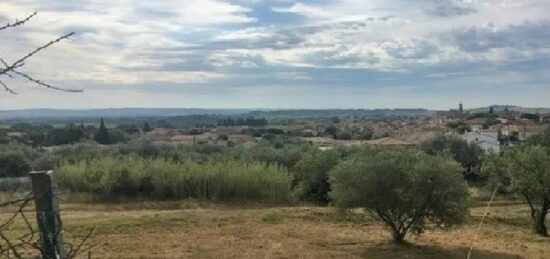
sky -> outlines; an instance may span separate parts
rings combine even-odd
[[[0,5],[0,25],[24,18],[35,11],[39,13],[23,26],[0,31],[0,57],[11,63],[30,51],[65,33],[75,32],[74,36],[45,50],[28,60],[20,70],[54,86],[81,89],[83,93],[68,93],[45,89],[21,79],[0,78],[16,91],[17,95],[0,92],[0,109],[57,108],[185,107],[208,108],[277,108],[282,109],[305,108],[413,108],[450,109],[462,101],[466,108],[487,106],[493,104],[508,104],[533,107],[550,107],[550,0],[271,0],[175,0],[171,1],[105,0],[1,0]]]

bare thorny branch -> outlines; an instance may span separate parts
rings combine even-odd
[[[5,207],[17,204],[19,204],[16,211],[11,214],[5,222],[0,223],[0,258],[28,258],[28,252],[35,251],[43,258],[49,258],[45,253],[36,237],[38,237],[38,231],[25,214],[25,208],[34,198],[30,192],[28,195],[23,198],[17,199],[2,203],[0,203],[0,207]],[[65,258],[75,258],[80,255],[86,253],[90,253],[90,251],[101,243],[104,239],[96,240],[91,240],[96,228],[90,228],[80,240],[76,240],[74,244],[69,242],[65,242],[65,249],[67,252]],[[21,217],[26,233],[15,238],[8,234],[8,232],[18,217]],[[61,228],[56,231],[62,232]]]
[[[0,30],[3,30],[9,28],[18,26],[23,24],[30,20],[31,18],[37,14],[37,12],[35,12],[33,13],[24,19],[20,21],[16,20],[15,23],[12,24],[8,23],[7,25],[0,27]]]
[[[28,53],[11,64],[0,58],[0,62],[3,67],[4,68],[0,68],[0,76],[7,76],[11,78],[15,78],[18,76],[40,86],[55,90],[67,92],[82,92],[82,90],[57,87],[34,78],[27,74],[19,71],[17,69],[25,65],[25,61],[33,56],[37,53],[57,43],[74,35],[74,32],[70,32],[51,41],[39,47]],[[24,19],[20,21],[17,20],[13,23],[5,25],[0,27],[0,31],[10,28],[13,28],[24,24],[37,14],[36,11]],[[11,94],[17,94],[14,90],[1,80],[0,81],[0,86],[7,92]]]

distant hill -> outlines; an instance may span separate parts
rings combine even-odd
[[[422,116],[431,116],[435,111],[424,109],[293,109],[287,110],[256,111],[248,112],[248,114],[254,116],[271,118],[275,117],[280,118],[321,118],[337,116],[340,117],[350,116],[370,119],[390,117]]]
[[[418,116],[432,116],[437,111],[425,109],[309,109],[212,109],[190,108],[109,108],[107,109],[82,109],[78,110],[64,109],[38,109],[16,110],[0,110],[0,121],[9,122],[76,122],[97,121],[98,118],[131,120],[153,118],[184,117],[204,115],[235,116],[248,116],[270,118],[327,118],[335,116],[373,119]],[[509,105],[491,105],[495,111],[503,111],[507,106],[509,110],[527,113],[550,113],[550,108],[527,108]],[[481,112],[488,112],[489,106],[487,107],[476,108],[467,110],[472,113]]]
[[[112,109],[91,109],[81,110],[59,109],[38,109],[16,110],[0,110],[0,120],[33,120],[56,119],[87,118],[97,118],[101,117],[106,118],[160,117],[184,116],[193,115],[230,115],[243,114],[252,110],[246,109],[211,109],[189,108],[114,108]]]
[[[550,113],[550,108],[538,107],[523,107],[511,105],[492,105],[490,106],[477,108],[467,110],[473,113],[488,112],[491,106],[495,112],[499,112],[503,111],[507,108],[510,111],[515,111],[525,113]]]
[[[61,123],[72,122],[88,122],[95,121],[99,118],[112,119],[121,119],[124,121],[148,118],[160,118],[177,117],[181,119],[184,117],[193,117],[203,115],[234,116],[246,117],[283,118],[327,118],[335,116],[342,117],[351,117],[372,119],[383,118],[415,116],[429,116],[436,112],[425,109],[374,109],[370,110],[364,109],[296,109],[278,110],[274,109],[270,110],[246,109],[211,109],[189,108],[112,108],[108,109],[70,110],[71,109],[39,109],[17,110],[0,110],[0,121],[9,122],[57,122]]]

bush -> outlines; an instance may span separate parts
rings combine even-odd
[[[323,204],[327,204],[329,200],[328,194],[330,190],[330,185],[328,181],[328,172],[334,168],[337,164],[339,162],[340,156],[338,152],[332,150],[324,151],[315,150],[312,152],[307,152],[304,156],[293,168],[294,176],[295,194],[298,199],[301,200]]]
[[[347,131],[343,131],[337,134],[337,139],[340,140],[351,140],[352,138],[352,134]]]
[[[0,153],[0,178],[9,177],[22,177],[27,175],[31,171],[31,167],[30,163],[23,153],[17,152],[7,152],[5,153]]]
[[[270,164],[278,165],[287,168],[291,168],[301,159],[303,154],[306,150],[307,146],[300,144],[287,143],[275,142],[272,145],[266,142],[257,145],[249,149],[245,149],[241,150],[240,157],[251,160],[264,162]]]
[[[386,224],[391,231],[394,242],[401,243],[407,233],[419,234],[424,231],[428,220],[440,227],[446,227],[462,223],[467,215],[467,201],[468,193],[465,183],[460,174],[461,168],[455,161],[449,158],[438,156],[431,156],[421,153],[413,153],[401,151],[388,151],[362,157],[357,156],[337,166],[330,174],[330,181],[332,188],[330,195],[336,206],[344,208],[362,207],[370,211]]]
[[[119,158],[105,158],[64,165],[59,168],[59,181],[60,187],[76,192],[90,192],[107,197],[115,195],[143,195],[159,199],[174,199],[191,198],[209,200],[249,200],[275,202],[284,202],[289,200],[291,179],[288,172],[274,165],[267,165],[263,163],[234,160],[220,161],[204,164],[189,161],[182,163],[161,159],[145,159],[133,157]]]
[[[550,147],[550,125],[548,125],[538,134],[534,135],[527,139],[527,144],[530,145],[536,146],[537,145],[541,145],[546,147]]]
[[[45,154],[32,161],[32,169],[36,171],[42,171],[53,170],[59,163],[61,159],[58,157],[54,156],[50,154]]]
[[[55,128],[49,131],[45,139],[45,144],[51,146],[58,145],[62,145],[74,143],[79,142],[84,136],[83,130],[73,125],[69,125],[63,128]]]

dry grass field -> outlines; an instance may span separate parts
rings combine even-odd
[[[63,202],[62,209],[66,239],[76,238],[84,234],[88,228],[97,227],[95,238],[104,240],[93,251],[93,258],[465,258],[484,209],[481,205],[472,209],[472,218],[466,226],[448,231],[430,230],[418,238],[408,237],[408,244],[399,246],[389,243],[389,237],[383,226],[361,211],[343,213],[329,207],[270,207],[250,205],[232,205],[184,201],[180,202],[129,202],[116,204],[78,203]],[[550,258],[550,238],[541,238],[531,233],[526,207],[520,204],[500,202],[493,207],[481,232],[472,258]],[[0,220],[4,220],[15,207],[6,207],[0,211]],[[14,225],[9,231],[14,235],[22,231],[21,225]],[[28,207],[30,216],[33,208]]]

